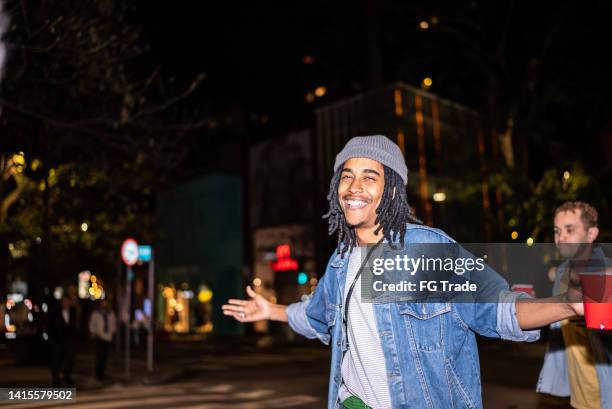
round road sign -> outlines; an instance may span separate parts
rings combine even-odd
[[[131,266],[135,264],[138,260],[139,251],[137,241],[131,238],[127,238],[123,243],[121,247],[121,256],[122,260],[126,265]]]

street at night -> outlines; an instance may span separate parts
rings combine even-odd
[[[132,381],[126,382],[123,376],[123,361],[114,358],[110,365],[116,379],[105,385],[96,383],[88,374],[93,358],[91,354],[80,357],[77,372],[77,400],[69,405],[55,403],[11,404],[9,408],[57,408],[62,407],[107,409],[116,408],[241,408],[245,409],[284,408],[306,409],[324,407],[327,394],[329,366],[329,348],[315,344],[259,350],[247,345],[229,347],[222,345],[214,347],[205,342],[164,346],[159,355],[160,373],[153,380],[140,361],[133,361],[135,372]],[[505,409],[563,409],[569,407],[567,399],[547,397],[535,393],[534,387],[545,348],[543,343],[524,345],[518,348],[507,343],[484,342],[481,352],[483,356],[483,395],[485,407]],[[6,387],[27,384],[31,386],[48,386],[48,369],[44,367],[30,367],[27,372],[3,361],[5,370],[14,380],[2,379],[0,387]]]
[[[151,0],[0,0],[0,406],[19,408],[135,408],[520,409],[612,409],[612,60],[607,57],[612,3],[563,1],[401,0],[311,1],[278,3],[166,2]],[[75,394],[74,402],[57,400]]]

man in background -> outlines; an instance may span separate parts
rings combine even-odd
[[[89,323],[89,328],[91,335],[95,341],[96,354],[95,375],[100,382],[106,378],[105,372],[108,354],[116,329],[116,317],[108,301],[103,299],[99,304],[97,309],[92,312]]]
[[[583,317],[575,317],[551,324],[549,351],[546,355],[536,391],[559,396],[570,396],[570,406],[581,409],[612,408],[612,367],[610,361],[611,335],[591,330],[586,327]],[[612,266],[611,260],[607,259],[601,248],[592,246],[598,235],[598,213],[591,205],[576,200],[564,203],[556,209],[554,219],[554,231],[555,243],[565,261],[557,268],[553,289],[553,296],[567,291],[568,283],[566,279],[570,274],[572,261],[582,261],[600,260],[608,267]]]
[[[73,302],[68,294],[64,294],[59,304],[52,307],[49,312],[49,322],[48,333],[51,352],[51,367],[53,386],[60,387],[64,384],[67,386],[75,385],[72,376],[72,370],[75,359],[75,352],[77,333],[77,318],[76,309]],[[63,384],[61,378],[59,373],[63,374]]]

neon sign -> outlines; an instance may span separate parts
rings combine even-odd
[[[270,262],[271,267],[274,272],[287,271],[293,271],[298,269],[298,263],[296,259],[291,258],[291,250],[289,244],[281,244],[276,247],[276,254],[277,260]]]

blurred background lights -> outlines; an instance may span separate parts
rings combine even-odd
[[[433,194],[433,197],[432,197],[435,202],[442,202],[446,200],[446,194],[443,192],[437,192]]]
[[[327,91],[326,87],[322,86],[320,86],[315,89],[314,93],[316,97],[322,97],[325,95]]]
[[[298,274],[297,281],[299,285],[303,285],[307,283],[308,281],[308,275],[304,272],[299,272]]]

